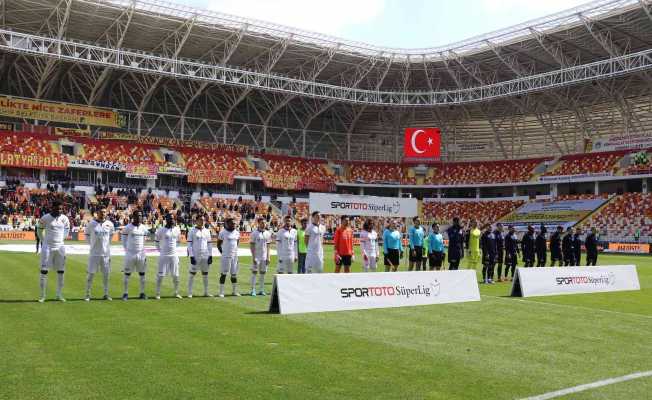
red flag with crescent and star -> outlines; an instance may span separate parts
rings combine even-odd
[[[404,159],[440,159],[441,143],[441,133],[439,128],[405,128],[404,145]]]

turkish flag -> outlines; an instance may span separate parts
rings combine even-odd
[[[404,138],[404,158],[409,159],[440,159],[441,143],[441,133],[439,128],[406,128]]]

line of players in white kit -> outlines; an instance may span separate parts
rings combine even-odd
[[[274,237],[277,243],[278,273],[292,273],[293,266],[298,257],[297,232],[291,225],[291,217],[285,216],[283,225],[275,235],[267,229],[265,218],[257,219],[257,227],[251,235],[250,246],[252,256],[251,296],[265,295],[264,282],[270,259],[270,244]],[[66,301],[62,295],[66,262],[65,242],[70,230],[69,219],[61,213],[61,203],[53,203],[50,212],[42,217],[39,223],[43,238],[40,257],[40,293],[39,302],[45,302],[48,272],[52,271],[57,273],[56,300]],[[99,210],[93,220],[88,223],[85,234],[89,247],[85,301],[91,301],[91,289],[95,275],[100,272],[103,278],[103,299],[112,300],[109,294],[109,277],[111,270],[111,241],[115,231],[113,223],[105,219],[105,210]],[[137,211],[131,215],[131,221],[121,232],[122,244],[125,251],[123,270],[123,300],[128,300],[129,281],[132,274],[137,273],[139,277],[139,299],[148,299],[145,293],[146,259],[145,244],[150,229],[141,223],[142,215]],[[203,216],[199,216],[187,236],[187,251],[190,262],[187,298],[193,297],[194,277],[200,272],[203,280],[203,295],[210,298],[208,277],[212,262],[213,241],[211,232]],[[180,272],[177,246],[182,234],[171,213],[165,216],[165,224],[155,232],[155,241],[159,254],[155,298],[160,299],[162,280],[169,275],[172,279],[175,297],[182,298],[179,292],[179,278]],[[241,296],[237,289],[239,232],[233,219],[226,219],[224,228],[219,232],[216,244],[221,254],[218,297],[224,297],[226,278],[230,275],[233,296]],[[326,229],[320,222],[321,216],[317,213],[313,213],[305,234],[307,252],[305,264],[308,273],[322,273],[324,264],[323,240]]]

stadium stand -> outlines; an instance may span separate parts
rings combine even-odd
[[[621,240],[635,241],[638,233],[639,238],[648,241],[652,235],[652,194],[632,193],[626,193],[614,197],[608,204],[593,214],[580,224],[582,227],[587,228],[596,227],[604,239],[613,238]]]
[[[544,161],[551,159],[549,158],[538,158],[536,159],[512,160],[481,162],[475,162],[441,163],[432,165],[432,176],[426,179],[427,184],[438,185],[479,184],[528,182],[532,177],[534,169]]]
[[[480,225],[487,223],[493,223],[499,220],[500,218],[524,204],[524,200],[495,200],[491,201],[429,201],[423,203],[424,215],[424,220],[430,223],[435,222],[447,225],[456,215],[463,223],[467,223],[472,219],[476,219]]]
[[[616,164],[628,151],[616,151],[614,152],[604,152],[588,153],[568,155],[561,157],[558,163],[545,173],[544,176],[569,175],[590,174],[613,173],[617,172],[618,168]]]

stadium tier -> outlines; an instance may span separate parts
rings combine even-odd
[[[544,174],[545,176],[562,175],[590,175],[610,173],[615,173],[620,167],[616,164],[630,151],[617,151],[615,152],[600,152],[584,154],[579,154],[567,155],[560,158],[557,164],[549,171]]]
[[[525,203],[523,200],[506,200],[484,201],[428,201],[423,203],[424,213],[424,219],[427,221],[436,222],[442,225],[449,225],[454,217],[459,217],[462,222],[466,225],[472,220],[476,220],[480,226],[497,222],[502,217],[513,211]]]
[[[631,241],[637,242],[642,240],[647,242],[652,235],[652,194],[630,193],[627,193],[613,197],[609,202],[579,225],[583,228],[597,228],[605,239],[613,239]]]

